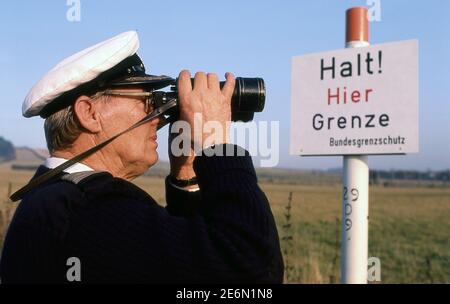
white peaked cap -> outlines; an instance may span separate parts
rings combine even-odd
[[[64,94],[74,93],[79,87],[83,88],[101,78],[103,83],[107,79],[105,75],[111,78],[111,74],[115,76],[133,76],[133,80],[137,79],[142,81],[134,81],[133,84],[139,84],[164,80],[171,79],[165,76],[156,76],[146,75],[144,65],[136,53],[139,47],[139,39],[136,31],[128,31],[111,38],[81,51],[65,59],[59,63],[32,87],[25,99],[22,106],[22,112],[24,117],[30,117],[39,115],[43,116],[43,110],[46,106],[51,108],[55,107],[58,109],[68,106],[62,104],[68,101],[60,97]],[[123,62],[132,62],[124,66]],[[129,71],[125,73],[118,73],[124,71]]]

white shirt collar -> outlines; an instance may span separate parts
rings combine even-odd
[[[63,171],[70,174],[74,173],[86,171],[94,171],[93,169],[86,165],[81,163],[75,163],[75,164],[68,168]],[[51,169],[55,168],[63,163],[67,161],[67,159],[56,157],[48,157],[43,165],[50,169]]]

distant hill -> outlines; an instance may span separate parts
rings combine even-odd
[[[255,168],[260,182],[266,182],[300,184],[308,184],[312,185],[323,184],[336,184],[340,182],[340,174],[321,171],[310,171],[290,169],[274,168]],[[15,155],[14,159],[1,162],[1,165],[10,167],[14,170],[20,170],[35,171],[39,165],[41,165],[49,155],[48,151],[45,149],[34,149],[27,147],[16,147],[14,150]],[[170,164],[166,161],[159,161],[143,175],[148,176],[153,176],[163,178],[167,176],[170,172]]]
[[[342,168],[333,168],[326,170],[306,170],[279,168],[256,168],[259,182],[290,184],[313,185],[340,185],[342,181]],[[398,170],[385,171],[379,170],[370,170],[370,180],[371,184],[379,184],[387,186],[392,185],[421,185],[424,183],[442,185],[440,184],[450,185],[450,170],[438,171],[434,172],[430,171],[426,172]],[[0,137],[0,166],[5,166],[14,170],[20,170],[35,171],[39,165],[41,165],[49,155],[47,149],[34,149],[27,147],[14,147],[10,141]],[[160,161],[150,168],[144,175],[164,178],[170,173],[170,164],[166,161]]]
[[[27,147],[14,147],[11,143],[12,151],[4,155],[9,155],[9,157],[0,157],[0,165],[12,168],[14,170],[20,170],[35,171],[39,165],[41,165],[49,155],[48,150],[44,149],[35,149]],[[147,176],[152,176],[165,177],[170,171],[170,167],[168,162],[160,161],[145,174]],[[4,140],[4,142],[9,143],[8,141]],[[2,139],[0,136],[0,140]]]
[[[44,149],[34,149],[26,147],[17,147],[16,150],[16,157],[18,161],[26,162],[31,163],[42,163],[49,155],[48,151]]]
[[[34,149],[26,147],[14,147],[15,155],[14,159],[5,160],[2,162],[0,162],[2,165],[9,166],[14,169],[35,170],[39,165],[43,163],[48,156],[49,155],[47,151],[43,149]]]

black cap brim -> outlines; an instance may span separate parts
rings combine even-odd
[[[130,86],[141,86],[147,89],[155,90],[163,88],[167,86],[175,84],[176,80],[168,76],[163,75],[159,76],[153,75],[148,75],[147,74],[140,76],[130,76],[110,82],[106,85],[109,87]]]

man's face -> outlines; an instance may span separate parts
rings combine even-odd
[[[136,128],[135,129],[120,136],[109,145],[104,148],[104,153],[108,153],[110,158],[122,163],[116,165],[122,166],[132,174],[140,175],[144,173],[148,168],[156,163],[158,159],[158,155],[156,151],[157,145],[157,126],[159,122],[159,118],[155,118],[149,122]],[[140,120],[147,115],[147,111],[153,109],[146,109],[145,101],[145,97],[108,96],[104,96],[105,100],[99,104],[103,132],[100,133],[101,140],[105,140],[125,130]],[[144,92],[143,88],[137,88],[121,88],[114,89],[114,91],[127,93],[138,92]]]

